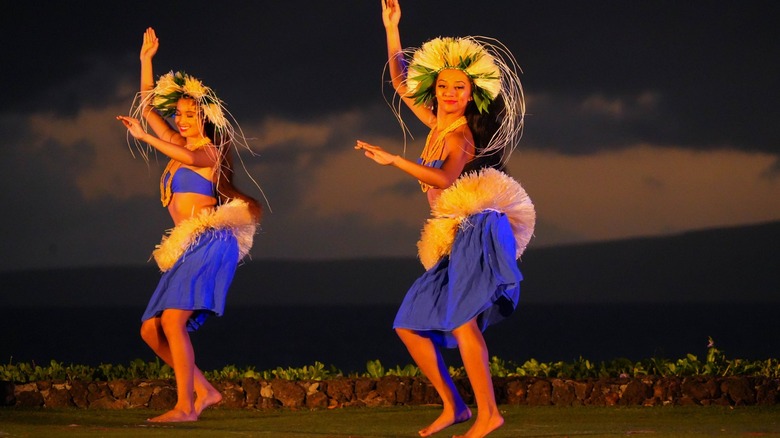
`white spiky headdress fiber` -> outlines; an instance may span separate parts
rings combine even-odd
[[[465,73],[470,79],[472,86],[472,97],[478,111],[482,114],[487,114],[491,103],[499,96],[504,100],[504,108],[501,113],[492,115],[500,119],[500,127],[490,140],[487,147],[480,151],[480,155],[487,155],[504,151],[504,159],[507,159],[521,137],[525,113],[525,104],[522,86],[519,77],[521,70],[511,52],[500,42],[494,38],[476,36],[464,37],[439,37],[428,41],[418,48],[408,48],[403,51],[409,62],[406,74],[405,83],[409,93],[407,97],[414,98],[416,104],[432,107],[435,100],[435,82],[440,71],[447,69],[456,69]],[[392,105],[397,118],[403,123],[400,119],[400,101],[397,105]]]

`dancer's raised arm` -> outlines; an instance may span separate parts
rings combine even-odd
[[[153,28],[146,28],[140,53],[141,69],[141,78],[140,89],[144,97],[149,91],[151,91],[155,85],[153,76],[152,59],[156,54],[159,47],[159,41]]]
[[[400,3],[396,0],[381,0],[383,22],[386,32],[388,56],[388,66],[393,86],[397,94],[402,98],[404,102],[425,125],[432,128],[435,125],[436,117],[432,109],[416,103],[414,98],[410,97],[410,91],[407,87],[405,82],[407,73],[405,57],[400,38],[399,25],[401,14]]]
[[[160,139],[172,144],[183,145],[186,143],[186,139],[182,136],[166,122],[166,120],[155,111],[152,105],[152,101],[148,97],[149,92],[154,88],[155,84],[152,59],[156,54],[159,47],[159,41],[153,28],[149,27],[144,33],[143,41],[140,53],[141,70],[140,89],[141,102],[145,104],[141,111],[141,115],[146,121],[148,125]]]

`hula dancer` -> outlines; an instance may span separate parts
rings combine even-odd
[[[398,27],[401,12],[398,0],[382,0],[383,18],[387,38],[389,71],[396,94],[430,130],[421,158],[412,161],[359,140],[355,147],[380,165],[391,165],[417,179],[432,209],[432,217],[427,221],[418,244],[418,256],[427,270],[410,288],[396,316],[394,328],[419,367],[435,388],[443,401],[443,413],[429,425],[418,431],[420,436],[429,436],[453,424],[468,421],[473,414],[456,389],[438,347],[459,348],[478,408],[476,421],[464,436],[469,438],[484,437],[502,425],[504,421],[496,404],[489,367],[489,355],[482,332],[487,326],[510,315],[518,304],[521,274],[516,263],[534,232],[535,208],[521,185],[501,171],[522,132],[525,107],[515,61],[507,49],[495,40],[480,37],[438,38],[428,41],[418,49],[402,49]]]
[[[148,421],[155,422],[174,422],[195,421],[205,408],[221,401],[222,395],[206,379],[196,365],[189,333],[198,329],[210,315],[221,316],[224,312],[226,296],[238,263],[250,250],[261,214],[260,203],[234,188],[231,153],[237,144],[246,146],[243,136],[232,118],[214,92],[192,76],[181,72],[164,74],[155,84],[151,61],[158,49],[159,43],[153,28],[145,31],[140,55],[141,65],[141,90],[134,104],[133,117],[121,116],[117,117],[128,129],[142,155],[148,160],[149,150],[142,147],[143,142],[170,158],[160,182],[162,205],[168,209],[175,227],[165,235],[153,254],[163,275],[142,317],[141,336],[157,355],[174,370],[178,397],[175,408]],[[177,129],[173,129],[164,118],[172,115]],[[150,127],[155,135],[145,132]]]

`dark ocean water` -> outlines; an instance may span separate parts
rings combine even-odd
[[[780,357],[778,304],[609,304],[562,305],[521,303],[515,314],[507,320],[488,329],[485,335],[491,354],[518,363],[533,358],[542,361],[571,361],[581,356],[594,362],[622,357],[637,360],[653,357],[676,359],[690,353],[704,357],[709,336],[729,358],[763,359]],[[199,332],[192,335],[198,365],[205,370],[218,369],[228,365],[253,366],[260,370],[308,365],[318,361],[348,371],[365,371],[365,361],[379,359],[386,367],[411,363],[409,356],[391,328],[396,306],[375,306],[307,307],[228,307],[224,317],[210,319]],[[0,361],[47,363],[51,360],[74,364],[127,363],[136,358],[153,361],[154,355],[138,336],[142,308],[8,308],[0,322]],[[444,354],[450,365],[461,366],[456,349]]]

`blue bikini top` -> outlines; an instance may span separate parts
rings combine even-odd
[[[428,163],[424,163],[424,162],[423,158],[418,158],[417,161],[418,164],[424,165],[428,167],[440,169],[442,166],[444,162],[444,160],[434,160]]]
[[[213,182],[205,178],[196,172],[186,167],[181,167],[175,171],[171,185],[171,193],[195,193],[213,197],[215,197],[215,187]],[[170,178],[170,174],[166,175],[165,182]]]

